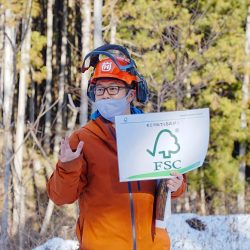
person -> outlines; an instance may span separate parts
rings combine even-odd
[[[93,250],[107,249],[112,250],[163,250],[170,249],[170,242],[166,230],[154,227],[154,204],[157,181],[153,180],[126,182],[119,182],[119,176],[115,126],[114,119],[115,115],[143,113],[132,104],[135,98],[143,103],[148,98],[148,92],[146,82],[136,69],[134,62],[124,47],[117,45],[104,45],[88,54],[85,58],[83,66],[83,73],[90,67],[94,68],[89,81],[88,96],[94,102],[97,109],[91,116],[90,121],[84,126],[77,130],[68,138],[62,139],[59,160],[53,173],[48,182],[47,187],[48,194],[51,200],[58,205],[69,204],[79,200],[79,216],[76,228],[76,232],[80,245],[80,249]],[[170,196],[174,199],[181,195],[186,189],[186,176],[178,173],[173,173],[173,178],[166,180],[166,184],[172,192]],[[111,54],[112,49],[120,52]],[[120,56],[121,52],[125,53],[124,57]]]

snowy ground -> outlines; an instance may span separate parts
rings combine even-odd
[[[35,248],[32,250],[78,250],[79,246],[79,245],[77,241],[69,240],[64,240],[60,238],[54,238],[47,241],[47,242],[42,245]]]
[[[218,216],[198,216],[194,214],[182,214],[180,215],[173,215],[169,218],[168,229],[169,234],[171,240],[172,250],[250,250],[250,215],[240,215]],[[191,228],[186,220],[193,218],[200,220],[201,224],[206,225],[205,230],[200,231],[196,229]]]
[[[167,228],[171,239],[171,250],[250,250],[250,215],[240,215],[218,216],[198,216],[194,214],[174,214],[168,220],[168,224]],[[75,241],[68,241],[58,238],[53,238],[41,246],[35,248],[32,250],[74,250],[78,249],[78,243]]]

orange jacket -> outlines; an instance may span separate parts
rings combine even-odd
[[[75,150],[80,141],[84,141],[82,153],[78,158],[66,163],[58,162],[54,171],[48,183],[47,188],[50,199],[54,201],[57,205],[69,204],[79,199],[80,213],[76,230],[78,239],[82,249],[87,250],[151,250],[166,250],[170,249],[170,243],[166,230],[154,229],[154,223],[153,210],[156,181],[124,182],[119,182],[117,152],[115,135],[115,131],[111,124],[100,117],[95,120],[90,121],[87,125],[72,134],[70,138],[70,147]],[[182,185],[177,191],[172,193],[172,199],[182,194],[185,190],[186,185],[184,180]]]

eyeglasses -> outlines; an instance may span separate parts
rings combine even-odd
[[[98,86],[94,88],[94,94],[97,96],[102,96],[105,92],[106,89],[108,93],[110,95],[117,95],[119,93],[120,89],[129,89],[126,87],[116,86],[102,87]]]

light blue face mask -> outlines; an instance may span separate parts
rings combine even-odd
[[[130,104],[127,100],[128,95],[129,97],[130,92],[130,90],[127,95],[124,97],[120,99],[103,99],[95,101],[95,105],[96,109],[100,112],[101,116],[110,121],[113,123],[115,122],[115,116],[122,115],[124,115],[127,109],[129,108]]]

